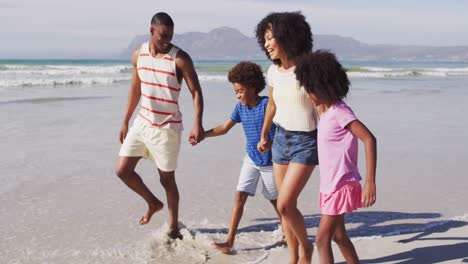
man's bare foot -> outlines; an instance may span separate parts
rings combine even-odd
[[[301,264],[310,264],[312,260],[312,256],[314,248],[313,244],[309,244],[309,247],[304,249],[304,254],[301,254],[301,255],[298,262],[296,263]]]
[[[146,214],[139,220],[140,225],[143,225],[148,224],[153,214],[162,209],[164,205],[159,201],[157,202],[152,204],[148,204],[148,208]]]
[[[218,243],[214,241],[211,244],[212,247],[218,250],[224,254],[228,254],[228,255],[233,253],[233,250],[232,245],[231,245],[227,242],[222,243]]]
[[[168,236],[172,239],[178,239],[182,240],[183,238],[183,237],[178,228],[174,229],[170,229],[167,233]]]

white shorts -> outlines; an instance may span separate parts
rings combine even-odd
[[[273,166],[256,166],[247,154],[244,159],[240,174],[239,181],[237,187],[237,191],[242,192],[246,192],[251,196],[255,196],[257,185],[261,175],[263,185],[262,192],[265,198],[269,200],[277,200],[278,194],[274,179]]]
[[[180,149],[181,137],[181,132],[173,129],[163,129],[156,127],[150,126],[137,118],[127,134],[119,152],[119,156],[124,157],[142,157],[146,159],[151,158],[159,169],[166,172],[174,171],[177,166],[177,162]]]

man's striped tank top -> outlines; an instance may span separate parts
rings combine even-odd
[[[151,56],[148,42],[141,45],[140,53],[137,62],[137,67],[138,75],[141,81],[141,108],[137,117],[143,119],[147,124],[155,127],[175,129],[176,130],[182,130],[182,115],[179,110],[178,100],[181,89],[181,83],[178,82],[176,71],[176,65],[175,61],[179,48],[175,46],[164,56],[160,58],[155,58]]]

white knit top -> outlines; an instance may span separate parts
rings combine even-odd
[[[162,128],[168,128],[178,130],[182,130],[182,115],[180,111],[178,102],[181,89],[181,83],[177,80],[176,66],[175,61],[179,48],[175,46],[164,56],[160,58],[155,58],[150,55],[149,47],[148,43],[144,43],[141,48],[137,63],[138,75],[141,81],[141,108],[138,114],[138,119],[143,119],[145,123],[151,126]]]
[[[308,96],[304,88],[299,85],[293,70],[286,72],[280,72],[278,66],[273,64],[269,68],[267,74],[268,83],[273,89],[273,97],[276,107],[276,111],[273,122],[287,130],[292,131],[312,131],[316,129],[317,120],[316,119],[316,108],[312,101]]]

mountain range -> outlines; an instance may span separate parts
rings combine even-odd
[[[390,45],[373,45],[364,43],[350,37],[344,37],[336,35],[326,35],[316,34],[313,36],[314,42],[314,50],[319,49],[326,49],[332,51],[342,60],[375,60],[398,61],[468,61],[468,46],[453,46],[449,47]],[[172,43],[185,50],[194,59],[201,60],[205,59],[222,60],[248,60],[266,59],[266,55],[259,47],[255,38],[246,36],[236,29],[229,27],[222,27],[214,29],[207,33],[197,32],[191,32],[179,34],[174,34]],[[123,50],[120,56],[122,58],[129,58],[133,50],[149,39],[149,34],[135,36],[127,48]]]

